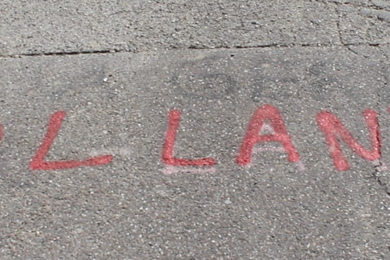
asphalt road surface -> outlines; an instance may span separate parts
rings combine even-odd
[[[295,0],[239,1],[97,1],[18,1],[3,0],[0,9],[0,259],[291,259],[390,259],[390,0],[356,0],[312,1]]]

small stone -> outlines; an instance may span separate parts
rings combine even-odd
[[[390,12],[384,11],[380,12],[378,15],[378,19],[383,20],[389,22],[390,22]]]

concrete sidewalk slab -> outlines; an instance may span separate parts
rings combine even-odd
[[[263,46],[328,46],[341,45],[352,46],[368,44],[373,45],[389,45],[390,8],[387,1],[373,1],[359,0],[355,1],[337,0],[313,1],[263,1],[254,3],[250,1],[219,1],[215,2],[201,1],[194,2],[188,1],[134,1],[130,3],[125,1],[67,1],[67,3],[59,3],[55,1],[30,1],[24,2],[7,0],[2,2],[0,40],[0,55],[4,57],[18,55],[44,55],[79,53],[136,52],[193,48],[198,49],[223,48],[246,48]]]
[[[376,178],[381,166],[390,164],[387,125],[390,119],[387,111],[389,100],[384,90],[388,83],[386,56],[375,47],[367,48],[369,58],[359,55],[344,47],[323,48],[311,47],[275,48],[173,51],[132,54],[127,53],[7,58],[0,59],[1,83],[0,118],[4,135],[0,145],[2,175],[0,179],[1,253],[3,259],[35,259],[39,258],[74,259],[386,259],[389,253],[389,199],[386,178],[380,184]],[[315,119],[320,111],[327,110],[335,114],[360,144],[369,149],[370,143],[368,127],[362,113],[367,108],[378,110],[384,156],[379,162],[371,162],[362,158],[342,142],[341,147],[350,165],[349,171],[339,171],[334,168],[324,136]],[[299,163],[288,162],[286,153],[280,152],[280,142],[258,144],[250,166],[240,166],[235,161],[253,112],[264,104],[272,105],[279,110],[292,141],[300,156]],[[113,154],[114,160],[106,165],[44,171],[29,169],[29,164],[45,136],[50,116],[57,111],[66,111],[66,117],[46,157],[47,161],[64,160],[83,160],[96,155]],[[169,112],[174,109],[180,110],[181,118],[174,149],[175,156],[183,158],[213,157],[218,163],[212,167],[167,167],[161,159]],[[388,176],[384,169],[380,174]]]
[[[60,3],[56,1],[21,1],[4,0],[1,7],[0,55],[5,56],[27,54],[41,54],[122,51],[138,52],[171,49],[237,47],[250,47],[270,45],[329,45],[340,43],[336,25],[337,15],[335,8],[321,2],[281,0],[254,1],[175,1],[102,1],[98,0],[88,1],[69,1]]]
[[[376,7],[367,7],[345,6],[342,5],[337,8],[340,15],[340,32],[343,43],[351,45],[366,44],[376,45],[385,44],[389,44],[390,38],[389,34],[390,16],[390,10],[377,9]]]

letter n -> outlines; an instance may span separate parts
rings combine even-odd
[[[253,148],[256,143],[263,142],[271,142],[273,141],[280,142],[288,155],[288,160],[292,162],[298,162],[300,159],[299,155],[294,146],[284,124],[282,117],[280,113],[276,107],[269,105],[263,105],[255,111],[251,119],[243,141],[240,150],[240,152],[236,159],[236,162],[241,165],[248,165],[251,161],[251,157]],[[260,130],[266,120],[270,120],[269,121],[275,133],[266,135],[259,135]]]
[[[379,128],[378,119],[378,115],[376,111],[370,109],[366,109],[363,114],[367,125],[368,125],[371,144],[371,150],[367,150],[355,140],[351,134],[346,129],[337,117],[328,111],[321,111],[316,117],[318,125],[324,134],[330,151],[330,154],[333,159],[336,170],[344,171],[349,169],[349,165],[340,147],[338,139],[342,139],[353,151],[366,160],[372,161],[381,158],[381,146]]]

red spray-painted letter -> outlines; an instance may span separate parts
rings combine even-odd
[[[344,171],[349,169],[349,165],[340,147],[338,138],[343,140],[352,150],[364,159],[372,161],[381,158],[381,146],[379,128],[378,119],[378,115],[376,111],[370,109],[366,109],[363,114],[369,129],[371,145],[371,150],[367,150],[355,140],[351,134],[346,129],[337,117],[328,111],[321,111],[317,116],[317,122],[324,135],[330,151],[331,157],[333,158],[334,164],[337,170]]]
[[[165,164],[169,165],[180,166],[211,166],[216,164],[216,162],[213,158],[209,158],[193,159],[195,160],[177,158],[173,156],[174,146],[179,125],[180,117],[180,111],[176,110],[172,110],[169,114],[168,129],[166,135],[165,142],[163,147],[162,160]]]
[[[236,162],[241,165],[248,165],[251,161],[251,157],[253,148],[256,143],[263,142],[270,142],[274,141],[279,142],[283,145],[284,150],[288,153],[288,160],[292,162],[298,162],[300,159],[299,155],[294,146],[284,124],[282,117],[280,113],[276,107],[269,105],[263,105],[255,111],[252,117],[247,130],[243,141],[240,150],[240,152],[236,159]],[[265,120],[269,120],[273,129],[276,132],[273,134],[263,135],[259,135],[260,130],[265,122]]]
[[[53,162],[44,161],[44,159],[60,129],[63,120],[66,115],[66,113],[62,111],[58,111],[51,115],[49,122],[48,129],[46,134],[41,145],[37,151],[35,155],[30,164],[30,170],[52,170],[72,168],[83,166],[92,166],[103,165],[107,164],[112,161],[113,157],[112,155],[108,155],[98,156],[85,160],[81,161],[51,161]]]

